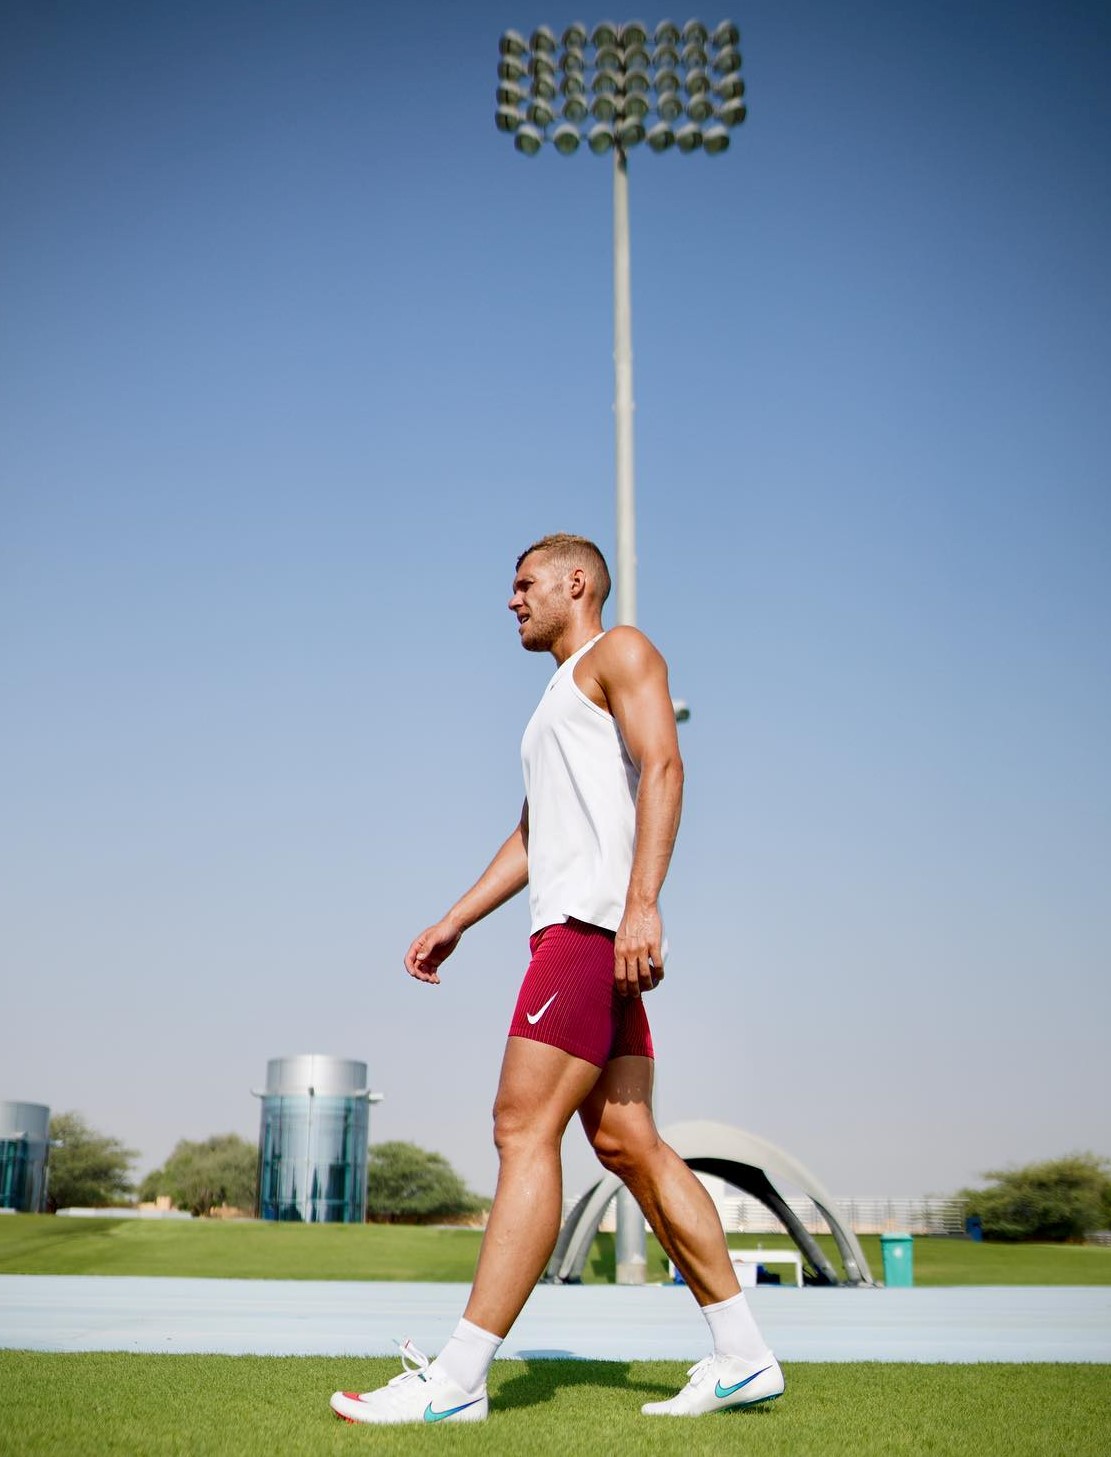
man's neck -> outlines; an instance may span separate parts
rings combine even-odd
[[[586,623],[569,628],[551,648],[552,655],[560,666],[587,644],[605,630],[598,619],[590,623]]]

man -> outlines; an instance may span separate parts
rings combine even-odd
[[[349,1421],[371,1423],[483,1419],[487,1413],[486,1376],[492,1360],[546,1266],[558,1236],[562,1207],[561,1139],[576,1112],[601,1163],[624,1180],[706,1315],[714,1353],[691,1369],[689,1383],[673,1399],[641,1407],[649,1415],[696,1415],[768,1400],[783,1392],[783,1374],[755,1325],[737,1281],[712,1199],[681,1159],[658,1136],[651,1109],[653,1049],[642,998],[663,980],[665,947],[658,900],[679,825],[683,775],[665,660],[642,633],[626,625],[603,631],[601,614],[611,583],[599,548],[582,537],[561,534],[542,538],[519,557],[509,605],[526,651],[551,653],[558,665],[521,742],[526,794],[520,820],[479,879],[442,918],[415,938],[404,959],[409,975],[431,985],[468,928],[528,886],[532,926],[531,957],[512,1020],[494,1110],[494,1136],[501,1163],[497,1187],[465,1315],[436,1361],[431,1362],[406,1342],[403,1373],[377,1392],[334,1394],[331,1407]]]

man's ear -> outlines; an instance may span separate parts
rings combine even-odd
[[[569,574],[571,597],[575,599],[582,598],[587,588],[586,574],[582,568],[576,567]]]

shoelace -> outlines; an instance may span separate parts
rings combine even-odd
[[[687,1371],[691,1386],[697,1386],[709,1373],[714,1361],[713,1355],[703,1358]]]
[[[431,1363],[428,1357],[415,1346],[408,1337],[404,1342],[395,1342],[399,1348],[404,1369],[400,1374],[389,1381],[388,1386],[395,1386],[413,1379],[427,1380],[425,1373]]]

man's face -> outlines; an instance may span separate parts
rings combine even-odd
[[[568,587],[568,578],[544,552],[531,554],[522,561],[513,583],[513,593],[507,605],[518,620],[519,637],[525,650],[537,652],[550,651],[566,626],[571,600]]]

